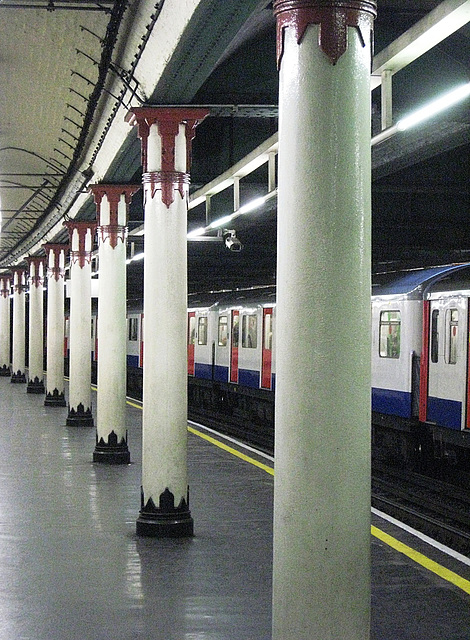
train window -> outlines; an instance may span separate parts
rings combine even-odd
[[[438,328],[439,310],[436,309],[432,311],[431,320],[431,363],[438,363],[438,353],[439,337]]]
[[[249,348],[257,348],[257,317],[254,313],[249,315],[242,315],[242,347]]]
[[[201,316],[198,320],[198,344],[201,345],[207,345],[207,320],[208,320],[206,316]]]
[[[239,344],[239,314],[235,315],[235,312],[232,312],[232,348],[238,348]]]
[[[458,329],[458,309],[448,309],[446,315],[447,327],[448,343],[448,347],[447,362],[450,364],[456,364],[457,360],[457,351]]]
[[[196,324],[196,319],[194,315],[190,315],[189,317],[188,336],[188,345],[193,345],[195,344]]]
[[[227,316],[219,316],[218,331],[218,346],[227,346],[228,330],[228,320]]]
[[[129,322],[128,331],[129,329],[128,337],[129,341],[137,341],[138,339],[138,318],[136,317],[131,317],[129,318]]]
[[[266,350],[272,350],[272,314],[267,312],[264,316],[264,325],[263,348]]]
[[[401,311],[382,311],[380,315],[379,344],[379,357],[399,359],[400,355]]]
[[[94,338],[95,328],[94,329],[95,321],[93,317],[91,320],[91,339],[93,339]]]

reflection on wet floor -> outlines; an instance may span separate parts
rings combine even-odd
[[[24,385],[11,385],[8,377],[0,380],[0,451],[0,640],[256,640],[269,640],[271,632],[272,481],[246,462],[241,473],[239,461],[193,435],[189,435],[189,468],[191,509],[195,524],[195,538],[184,540],[155,540],[135,537],[135,523],[140,505],[141,411],[129,406],[127,414],[132,465],[106,466],[91,462],[95,441],[95,429],[65,426],[67,408],[43,407],[43,397],[27,394]]]

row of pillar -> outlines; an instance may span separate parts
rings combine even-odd
[[[98,342],[101,354],[98,370],[98,403],[96,448],[93,455],[93,461],[115,464],[130,462],[125,421],[126,381],[126,262],[127,214],[131,196],[139,187],[124,185],[95,185],[91,187],[97,204],[97,223],[81,221],[66,221],[70,238],[70,308],[69,329],[70,376],[67,426],[93,427],[90,379],[91,371],[90,327],[91,323],[91,260],[95,232],[98,228],[99,242],[100,274]],[[46,393],[45,406],[65,406],[64,373],[64,296],[65,254],[69,249],[67,245],[45,244],[46,257],[27,257],[29,272],[22,268],[11,268],[12,274],[0,275],[0,376],[11,376],[11,383],[26,383],[25,348],[25,287],[29,278],[29,357],[27,393]],[[47,345],[47,390],[44,385],[43,337],[43,288],[46,262],[48,282]],[[10,327],[10,293],[13,286],[13,327]],[[10,365],[10,337],[12,335],[11,370]]]
[[[312,638],[362,640],[369,637],[370,587],[370,477],[369,462],[370,388],[369,307],[370,285],[370,95],[371,29],[377,3],[363,0],[275,0],[280,76],[276,412],[276,466],[274,506],[273,640],[308,640]],[[189,507],[186,455],[187,424],[186,419],[186,222],[191,139],[208,110],[195,108],[141,107],[130,110],[127,120],[137,127],[142,146],[145,224],[143,430],[142,495],[137,534],[161,536],[193,535],[193,523]],[[97,460],[114,452],[123,463],[128,455],[122,404],[125,394],[122,379],[125,311],[122,271],[125,233],[122,215],[133,187],[93,186],[99,217],[100,267],[98,397]],[[70,421],[90,418],[89,375],[83,375],[89,359],[90,260],[92,227],[68,222],[72,249],[71,348]],[[19,349],[13,358],[14,372],[22,355]],[[15,295],[20,295],[21,282],[15,281]],[[111,416],[110,399],[117,407]],[[87,348],[81,354],[78,342]]]
[[[26,257],[29,271],[19,268],[12,269],[12,274],[1,274],[0,279],[0,376],[11,376],[11,383],[26,383],[25,360],[26,351],[25,328],[25,289],[29,275],[29,370],[27,392],[37,394],[46,393],[45,405],[65,406],[63,364],[64,320],[64,287],[65,245],[45,245],[46,257]],[[43,290],[46,261],[49,261],[48,275],[49,283],[48,289],[49,293],[47,336],[47,390],[44,385],[43,340]],[[13,286],[13,327],[10,326],[10,292]],[[10,342],[11,332],[13,339],[10,369]]]

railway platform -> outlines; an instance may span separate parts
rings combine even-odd
[[[131,465],[111,466],[92,463],[95,429],[66,426],[67,408],[45,407],[41,396],[26,394],[25,385],[11,385],[8,378],[0,378],[0,479],[0,640],[271,640],[272,498],[273,486],[272,461],[194,425],[190,426],[189,450],[190,506],[195,525],[195,536],[189,539],[159,540],[135,536],[135,525],[140,503],[141,459],[141,411],[137,404],[128,406],[127,419]],[[470,627],[470,567],[467,559],[450,555],[374,512],[372,518],[372,640],[467,640]]]

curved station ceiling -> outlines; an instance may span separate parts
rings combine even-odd
[[[0,271],[18,264],[28,255],[41,255],[43,242],[67,242],[66,219],[95,219],[96,209],[88,185],[100,182],[141,183],[140,140],[125,118],[130,108],[145,104],[210,106],[210,116],[199,126],[193,146],[191,201],[188,219],[188,284],[191,292],[273,283],[276,269],[276,180],[278,75],[275,56],[275,25],[271,3],[264,0],[104,0],[96,3],[85,0],[0,0],[0,204],[1,210]],[[470,260],[469,193],[470,98],[464,98],[410,129],[401,128],[404,118],[470,80],[470,0],[378,0],[378,15],[375,26],[375,54],[371,78],[373,194],[373,271],[377,273]],[[135,259],[144,251],[142,192],[133,197],[129,222],[128,297],[142,296],[142,260]],[[224,243],[224,229],[230,240],[232,251]]]

